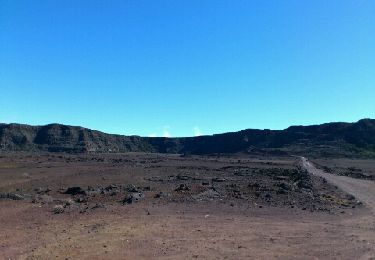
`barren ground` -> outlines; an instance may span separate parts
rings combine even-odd
[[[316,174],[314,165],[305,166],[310,173],[304,171],[298,158],[257,157],[241,155],[231,156],[190,156],[151,154],[139,154],[83,155],[14,153],[0,154],[0,258],[9,259],[260,259],[375,259],[375,222],[373,205],[366,200],[364,205],[357,201],[363,196],[354,192],[355,198],[344,192],[345,187],[322,178],[326,175]],[[370,189],[361,193],[374,197],[374,182],[370,180],[360,180]],[[358,186],[350,178],[345,177],[351,188]]]
[[[375,180],[375,159],[364,159],[342,158],[325,158],[323,159],[314,159],[313,161],[316,166],[321,169],[327,172],[341,176],[345,176],[362,179]]]

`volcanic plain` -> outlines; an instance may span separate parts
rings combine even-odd
[[[246,154],[193,155],[147,153],[113,153],[89,154],[8,152],[0,154],[0,258],[5,259],[361,259],[372,259],[375,255],[375,225],[374,210],[354,195],[320,175],[315,174],[303,164],[301,157],[285,156],[266,156]],[[340,179],[340,169],[344,168],[346,172],[361,172],[362,175],[350,174],[353,180],[360,178],[371,186],[375,184],[371,177],[363,178],[362,174],[371,176],[375,161],[368,159],[350,166],[346,160],[312,160],[311,165]]]

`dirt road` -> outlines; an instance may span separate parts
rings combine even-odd
[[[308,172],[314,175],[319,176],[325,178],[329,182],[334,185],[346,192],[352,195],[357,199],[365,204],[375,215],[375,182],[367,180],[356,179],[344,176],[340,176],[327,173],[317,168],[310,162],[305,157],[301,157],[303,166]]]

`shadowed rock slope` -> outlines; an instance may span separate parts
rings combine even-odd
[[[202,154],[248,152],[254,153],[293,154],[305,154],[321,156],[349,156],[353,155],[360,156],[375,156],[375,119],[364,119],[354,123],[329,123],[320,125],[304,126],[292,126],[284,130],[263,130],[249,129],[240,131],[207,136],[179,138],[155,138],[135,136],[126,136],[109,134],[81,127],[53,124],[42,126],[34,126],[18,124],[0,124],[0,151],[39,151],[62,152],[148,152],[171,153]]]

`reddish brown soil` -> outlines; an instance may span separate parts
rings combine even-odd
[[[139,154],[109,155],[18,154],[0,155],[0,193],[21,194],[25,200],[0,199],[0,259],[354,259],[375,257],[375,222],[374,213],[343,192],[318,177],[303,178],[298,174],[305,174],[298,166],[296,159],[284,158],[255,158],[242,156],[220,157],[181,157],[176,155]],[[80,186],[86,193],[84,201],[79,201],[80,195],[61,194],[69,187]],[[129,189],[135,188],[143,196],[130,204],[120,202],[131,193]],[[116,186],[116,194],[111,196],[110,191],[97,194],[96,189],[104,189],[112,184]],[[53,210],[55,205],[65,205],[64,212],[54,215]],[[182,183],[189,189],[178,189]],[[94,191],[90,193],[87,186],[91,186]]]

